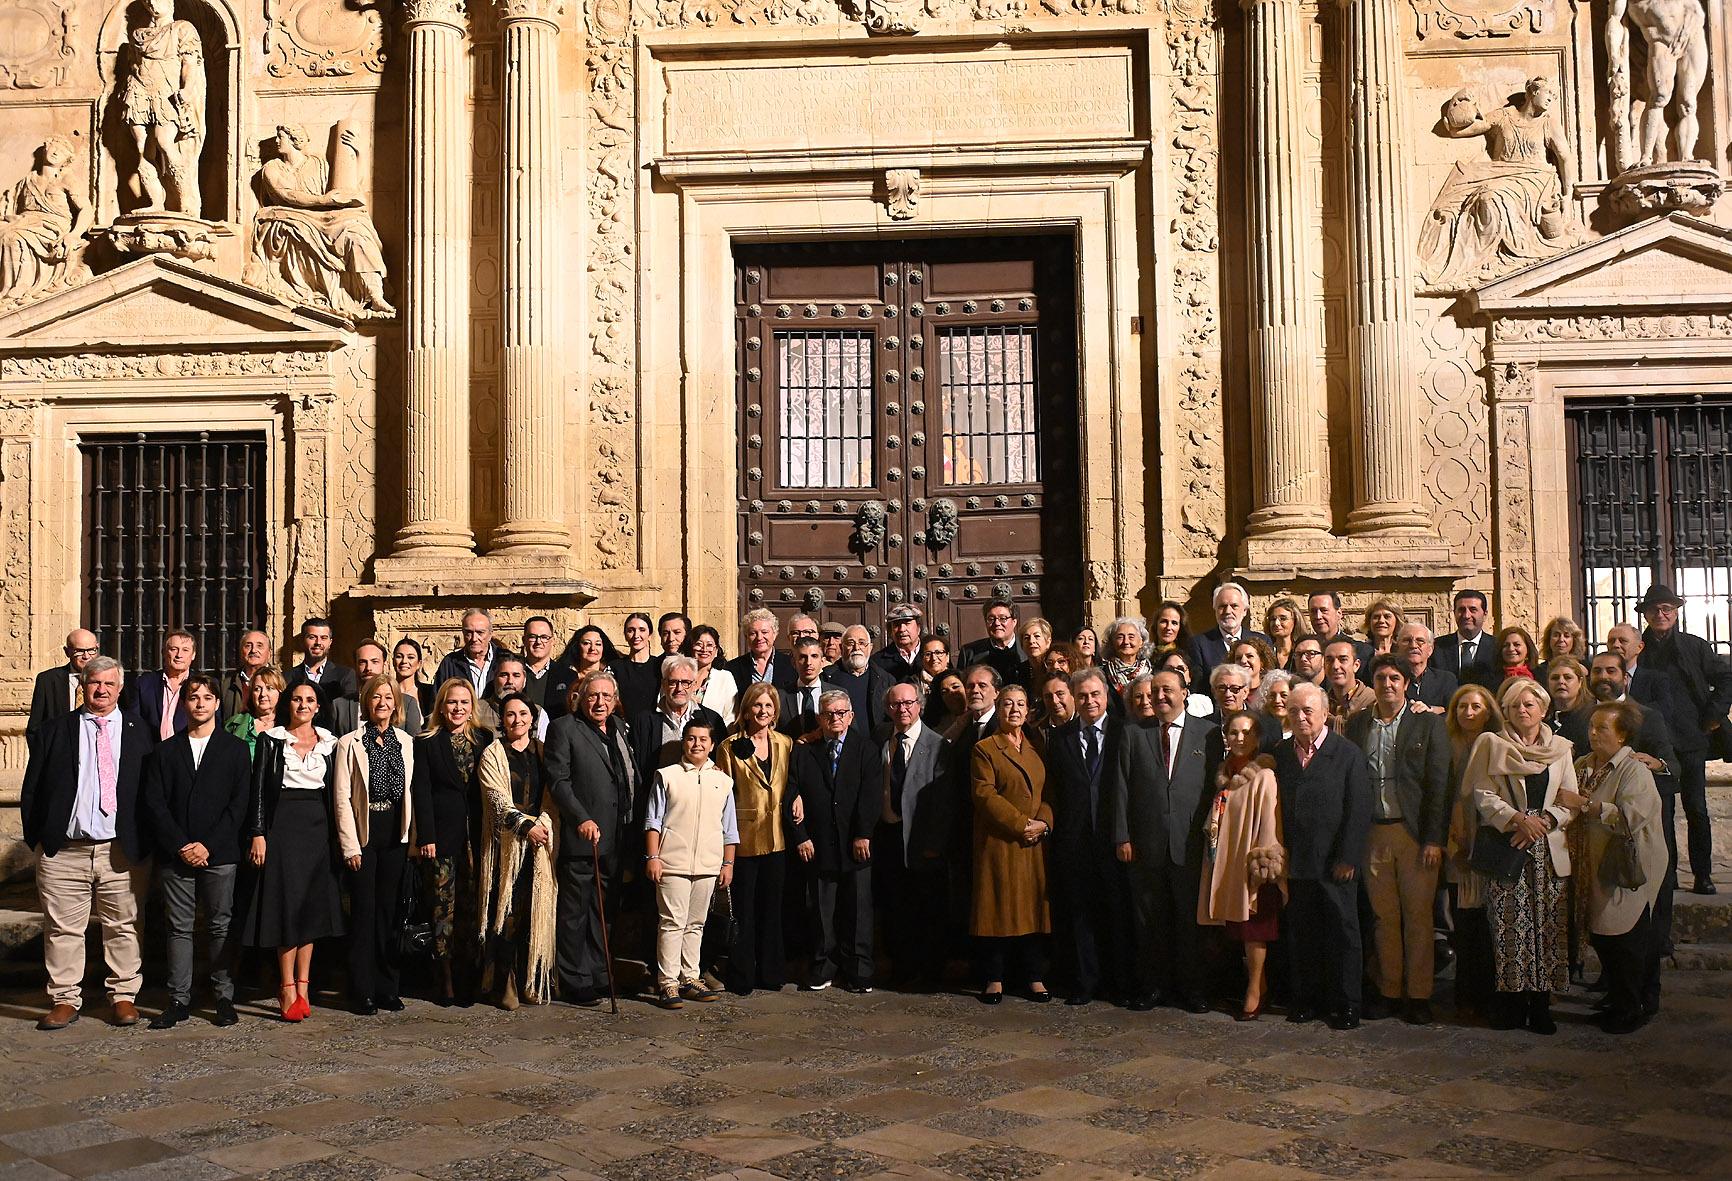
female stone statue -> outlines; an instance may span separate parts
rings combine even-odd
[[[117,96],[121,121],[131,134],[138,153],[136,180],[146,201],[144,211],[172,211],[198,216],[201,212],[198,165],[205,135],[206,83],[202,48],[197,30],[190,22],[173,20],[173,0],[145,0],[148,23],[130,31],[117,68],[120,83]]]
[[[1453,138],[1484,137],[1489,160],[1457,163],[1432,205],[1420,237],[1421,280],[1429,288],[1446,291],[1460,290],[1560,252],[1579,240],[1580,227],[1566,205],[1574,183],[1574,160],[1555,117],[1550,112],[1556,92],[1544,77],[1529,80],[1524,95],[1486,118],[1464,89],[1444,105],[1440,134]]]
[[[56,135],[41,146],[35,170],[19,181],[8,194],[0,194],[0,301],[18,301],[36,294],[64,279],[68,263],[89,220],[89,208],[62,175],[77,154],[72,142]]]

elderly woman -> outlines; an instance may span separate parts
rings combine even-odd
[[[1464,786],[1463,778],[1472,748],[1482,733],[1502,731],[1502,714],[1491,691],[1474,683],[1457,688],[1446,708],[1445,721],[1452,752],[1449,786],[1452,805],[1446,878],[1450,885],[1454,923],[1454,946],[1457,954],[1454,993],[1457,1008],[1481,1012],[1487,1007],[1495,991],[1493,955],[1485,908],[1486,881],[1471,865],[1472,844],[1478,826],[1476,806],[1472,790]]]
[[[1045,935],[1051,930],[1044,850],[1040,847],[1052,825],[1052,809],[1044,800],[1046,767],[1023,729],[1029,715],[1029,696],[1022,686],[1008,685],[1000,692],[997,702],[998,731],[974,745],[971,763],[973,810],[973,888],[970,932],[980,943],[980,970],[985,984],[979,998],[984,1004],[998,1004],[1002,999],[1007,959],[1016,959],[1033,1000],[1045,1003],[1052,998],[1045,986]]]
[[[1041,659],[1054,642],[1055,634],[1052,624],[1046,618],[1036,617],[1023,622],[1017,630],[1017,636],[1026,655],[1030,670],[1039,670],[1041,666]]]
[[[224,729],[245,741],[251,754],[256,754],[256,740],[258,734],[273,727],[280,697],[286,686],[286,681],[280,669],[273,665],[266,665],[257,670],[248,682],[245,712],[236,714],[224,721]]]
[[[786,952],[783,937],[783,912],[788,843],[784,812],[794,743],[777,730],[781,695],[772,683],[750,684],[741,695],[737,725],[716,752],[715,765],[732,780],[739,841],[731,895],[737,934],[730,952],[726,981],[729,990],[744,997],[758,987],[776,992],[786,984]]]
[[[1217,792],[1205,823],[1206,855],[1197,918],[1202,925],[1224,925],[1229,936],[1244,946],[1248,981],[1238,1021],[1255,1020],[1263,1009],[1267,988],[1265,969],[1268,944],[1278,937],[1278,918],[1286,893],[1277,782],[1267,759],[1258,759],[1262,738],[1261,718],[1242,709],[1224,715],[1222,734],[1226,756],[1217,777]]]
[[[1285,596],[1272,602],[1265,611],[1263,633],[1268,636],[1275,663],[1272,667],[1291,670],[1290,665],[1293,646],[1302,630],[1301,625],[1305,615],[1296,600]]]
[[[456,676],[439,687],[427,729],[416,739],[411,793],[421,856],[430,868],[434,956],[439,965],[443,1004],[455,1003],[461,983],[465,1001],[469,999],[471,978],[480,961],[474,937],[479,928],[475,868],[480,812],[476,775],[480,755],[495,738],[476,721],[474,689],[469,680]]]
[[[1190,639],[1183,605],[1173,600],[1165,600],[1157,608],[1151,619],[1147,657],[1153,663],[1163,656],[1173,651],[1189,650]]]
[[[1575,863],[1574,879],[1587,895],[1587,918],[1591,941],[1602,963],[1607,991],[1603,1030],[1616,1035],[1633,1032],[1658,1010],[1660,946],[1651,916],[1667,873],[1668,855],[1661,826],[1661,802],[1650,770],[1635,757],[1629,744],[1641,726],[1641,707],[1628,700],[1599,704],[1589,719],[1590,754],[1576,764],[1580,789],[1559,791],[1558,801],[1578,814],[1577,825],[1586,831],[1582,858]],[[1634,865],[1617,865],[1633,852]],[[1636,871],[1626,877],[1619,869]]]
[[[413,773],[413,738],[402,729],[399,689],[390,675],[370,677],[359,692],[363,725],[338,740],[335,753],[336,826],[339,849],[349,873],[351,927],[348,948],[350,1002],[354,1011],[367,1017],[382,1009],[401,1012],[398,952],[404,923],[403,888],[413,825],[408,789]]]
[[[1157,710],[1155,705],[1152,674],[1142,674],[1125,686],[1122,695],[1127,720],[1136,723],[1146,723],[1157,715]]]
[[[1281,669],[1275,669],[1264,674],[1260,689],[1252,698],[1251,708],[1268,720],[1262,724],[1265,736],[1272,734],[1278,735],[1278,740],[1291,736],[1286,717],[1286,707],[1288,695],[1296,682],[1293,674]]]
[[[1508,728],[1501,734],[1483,734],[1473,747],[1463,778],[1464,788],[1474,793],[1479,826],[1472,863],[1489,871],[1486,907],[1492,933],[1500,1006],[1493,1018],[1494,1029],[1524,1026],[1535,1033],[1550,1034],[1557,1030],[1550,1013],[1551,993],[1568,988],[1567,925],[1564,879],[1572,872],[1563,830],[1575,814],[1557,800],[1561,791],[1574,792],[1577,785],[1571,745],[1543,724],[1551,700],[1545,690],[1530,678],[1515,676],[1505,683],[1498,700]]]
[[[1141,619],[1131,616],[1122,616],[1112,621],[1106,632],[1107,649],[1102,666],[1111,688],[1120,693],[1129,682],[1152,671],[1146,653],[1149,643],[1149,632]]]
[[[1363,618],[1363,631],[1373,650],[1373,656],[1392,651],[1395,638],[1406,621],[1403,613],[1398,606],[1389,599],[1380,598],[1375,600],[1366,608]]]
[[[477,770],[482,796],[483,833],[479,842],[478,935],[486,951],[481,990],[494,993],[499,1008],[512,1012],[522,1003],[547,1004],[557,988],[555,970],[557,891],[555,864],[558,827],[547,781],[541,744],[535,737],[537,708],[521,693],[510,693],[499,702],[501,740],[488,745],[481,753]]]

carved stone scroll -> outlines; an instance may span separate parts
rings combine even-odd
[[[264,48],[268,72],[275,78],[301,77],[319,80],[374,77],[382,73],[387,57],[388,26],[383,14],[390,0],[350,0],[336,5],[327,0],[265,0]]]
[[[69,0],[7,0],[0,8],[0,88],[30,90],[64,86],[69,79],[71,64],[76,56],[75,42],[77,27],[74,9]]]

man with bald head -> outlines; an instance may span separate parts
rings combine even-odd
[[[253,629],[242,633],[237,648],[238,664],[224,679],[223,684],[221,719],[248,713],[248,695],[252,678],[260,669],[273,661],[269,636],[261,630]]]
[[[78,708],[83,702],[79,681],[81,671],[99,652],[97,637],[87,629],[77,628],[67,634],[63,650],[68,659],[66,663],[44,671],[36,676],[26,732],[27,750],[34,751],[43,732],[54,720]]]

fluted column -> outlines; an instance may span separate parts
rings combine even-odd
[[[1416,443],[1420,422],[1418,375],[1412,338],[1414,271],[1413,221],[1407,161],[1414,148],[1405,107],[1402,19],[1412,19],[1403,0],[1341,0],[1346,43],[1344,69],[1347,91],[1348,226],[1347,243],[1352,275],[1350,311],[1351,385],[1356,431],[1354,506],[1346,525],[1351,533],[1428,528],[1432,523],[1423,506]]]
[[[394,549],[397,556],[442,557],[473,552],[469,488],[470,175],[470,141],[465,100],[469,67],[465,50],[465,0],[404,0],[407,42],[407,198],[408,232],[403,316],[406,341],[406,512]]]
[[[502,421],[504,494],[502,519],[492,537],[493,548],[523,551],[562,551],[571,548],[561,505],[562,383],[557,341],[562,264],[555,251],[559,228],[558,38],[565,5],[559,0],[501,0],[504,63],[503,349]]]
[[[1250,332],[1252,348],[1254,503],[1247,531],[1257,537],[1326,530],[1330,521],[1322,499],[1317,414],[1324,401],[1319,368],[1318,314],[1319,282],[1309,263],[1304,243],[1310,229],[1303,80],[1308,33],[1299,0],[1241,0],[1246,11],[1249,58],[1246,90],[1250,109]]]

